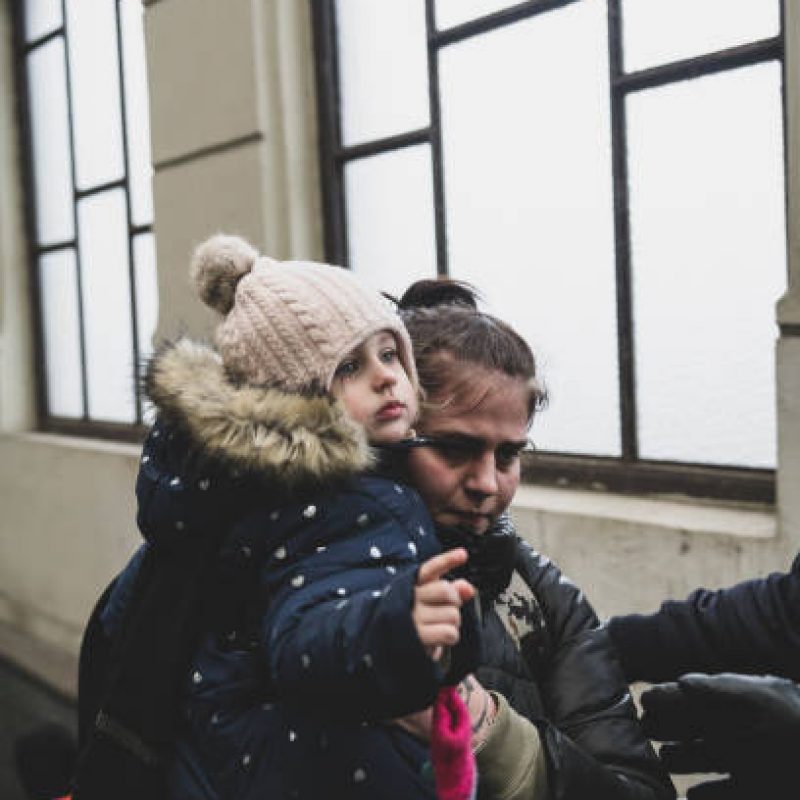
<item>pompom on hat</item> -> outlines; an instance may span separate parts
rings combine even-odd
[[[400,360],[414,387],[419,386],[410,338],[404,324],[389,300],[356,279],[352,272],[332,265],[301,261],[280,262],[259,254],[249,243],[239,237],[220,234],[207,240],[196,249],[191,262],[191,274],[201,300],[225,317],[216,330],[215,340],[226,369],[233,378],[255,386],[278,386],[292,392],[330,389],[336,369],[346,355],[375,333],[386,330],[394,334]]]

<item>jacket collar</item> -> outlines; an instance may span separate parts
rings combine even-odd
[[[145,391],[161,416],[185,431],[193,445],[203,456],[229,463],[233,469],[264,474],[283,483],[326,482],[361,472],[373,464],[373,456],[362,427],[350,420],[342,406],[327,393],[290,393],[276,387],[256,387],[232,382],[227,375],[219,354],[208,346],[183,338],[162,348],[149,362],[145,375]]]

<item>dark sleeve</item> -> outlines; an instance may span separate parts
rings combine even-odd
[[[684,601],[664,602],[658,612],[648,615],[630,615],[615,617],[609,621],[609,629],[628,679],[655,682],[675,679],[685,673],[730,671],[759,674],[769,673],[799,681],[800,675],[800,555],[788,573],[774,573],[765,578],[746,581],[729,588],[714,591],[698,589]]]
[[[606,628],[600,625],[595,613],[579,588],[566,578],[553,563],[521,543],[518,569],[533,591],[542,609],[550,636],[547,656],[539,665],[539,689],[543,707],[541,715],[532,720],[539,730],[547,762],[548,782],[552,797],[567,800],[596,797],[618,800],[664,800],[675,797],[675,790],[639,723],[634,703]]]
[[[403,520],[388,512],[384,505],[357,498],[357,510],[338,516],[336,509],[319,507],[328,516],[318,532],[288,544],[280,559],[286,566],[268,565],[263,577],[270,599],[262,622],[261,639],[272,683],[278,696],[312,711],[341,717],[378,720],[397,716],[429,706],[446,677],[438,665],[430,659],[420,641],[412,619],[413,594],[419,562],[438,551],[430,519],[409,507]],[[362,521],[350,528],[346,519],[354,517]],[[301,551],[293,558],[292,547]]]

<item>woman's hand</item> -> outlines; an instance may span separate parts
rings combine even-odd
[[[467,707],[470,716],[472,732],[472,744],[473,750],[487,737],[489,728],[493,722],[497,713],[496,703],[490,692],[485,689],[473,675],[467,675],[459,684],[457,688],[459,694]]]
[[[469,712],[472,731],[472,748],[475,749],[486,737],[497,712],[496,704],[493,697],[479,682],[473,675],[469,675],[456,687]],[[426,742],[430,741],[432,725],[432,707],[396,719],[397,724],[416,737]]]
[[[453,581],[446,580],[443,576],[466,562],[468,555],[464,548],[457,548],[433,557],[422,564],[419,571],[414,592],[414,602],[412,610],[412,618],[421,642],[432,659],[438,661],[441,657],[446,647],[455,645],[459,641],[461,620],[460,607],[475,596],[475,588],[467,581],[461,578]]]

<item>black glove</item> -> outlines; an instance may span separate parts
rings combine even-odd
[[[643,693],[641,699],[644,710],[642,722],[650,738],[666,742],[659,752],[668,770],[678,774],[713,772],[729,774],[727,779],[704,783],[689,790],[688,800],[749,800],[797,797],[800,771],[800,686],[788,680],[770,676],[751,676],[728,673],[709,675],[692,673],[681,677],[677,682],[658,685]]]

